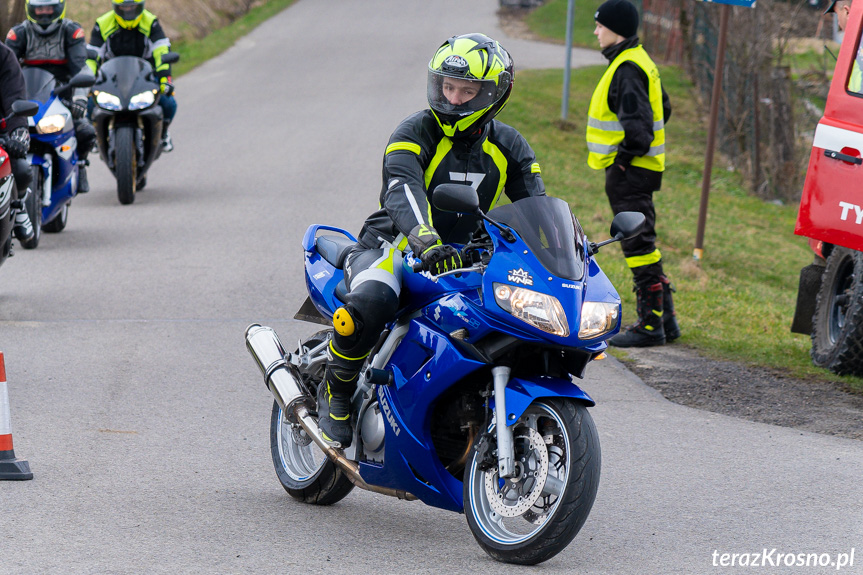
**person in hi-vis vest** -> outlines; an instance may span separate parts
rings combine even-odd
[[[598,9],[594,17],[596,24],[595,34],[603,54],[610,63],[595,90],[589,106],[587,131],[588,163],[592,169],[605,169],[607,195],[614,215],[624,211],[636,211],[644,214],[646,221],[640,234],[622,242],[622,250],[633,275],[637,300],[638,320],[609,341],[616,347],[639,347],[661,345],[680,336],[672,299],[673,286],[663,272],[660,250],[656,247],[655,212],[652,195],[661,188],[662,174],[665,168],[665,125],[671,114],[670,103],[661,83],[658,69],[640,43],[637,34],[639,19],[638,10],[627,0],[607,0]]]
[[[861,43],[852,66],[852,71],[846,88],[850,92],[859,93],[863,93],[863,73],[861,73],[861,63],[863,63],[863,41]],[[851,8],[852,0],[833,0],[823,14],[836,13],[838,31],[844,32],[846,28]]]

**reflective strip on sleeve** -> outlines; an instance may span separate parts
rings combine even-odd
[[[395,151],[408,151],[420,156],[421,150],[419,145],[415,143],[407,142],[397,142],[392,144],[391,144],[386,148],[385,155]]]

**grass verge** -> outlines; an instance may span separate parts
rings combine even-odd
[[[839,377],[811,365],[809,337],[790,333],[800,269],[813,260],[804,238],[793,235],[798,206],[766,203],[749,195],[739,174],[726,168],[720,157],[714,161],[703,258],[698,264],[692,257],[698,217],[706,142],[706,110],[698,102],[692,86],[682,69],[661,65],[662,80],[672,102],[673,114],[667,128],[668,164],[661,191],[654,195],[657,213],[658,247],[662,250],[664,268],[678,289],[675,300],[683,335],[680,342],[708,356],[772,368],[797,378],[839,381],[863,392],[863,378]],[[587,168],[584,136],[588,102],[604,67],[592,67],[572,71],[569,120],[564,126],[559,120],[563,70],[519,71],[515,94],[500,118],[518,128],[530,142],[538,156],[549,193],[567,200],[593,242],[607,238],[612,215],[604,190],[604,174]],[[635,299],[631,289],[631,273],[626,267],[618,243],[603,249],[598,260],[624,300],[624,323],[635,321]],[[566,5],[566,0],[551,0],[543,7],[551,11],[554,4]]]

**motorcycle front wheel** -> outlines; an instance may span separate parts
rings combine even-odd
[[[276,473],[283,487],[293,498],[306,503],[321,505],[331,505],[341,500],[353,489],[354,485],[339,467],[328,458],[324,454],[297,424],[292,424],[284,420],[282,410],[274,400],[271,417],[270,433],[272,458]],[[310,370],[301,372],[304,382],[309,389],[315,389],[323,378],[323,365],[318,365]],[[303,347],[309,349],[316,347],[327,340],[327,331],[321,331],[303,342]]]
[[[42,225],[43,230],[48,233],[58,233],[64,230],[67,224],[69,207],[70,202],[66,202],[63,206],[58,214],[50,221]]]
[[[125,205],[132,204],[135,198],[137,171],[137,163],[135,151],[135,128],[130,125],[120,125],[116,131],[116,150],[115,173],[117,184],[118,198],[121,204]]]
[[[513,426],[516,461],[516,477],[505,479],[499,478],[496,460],[481,461],[481,453],[474,449],[464,475],[464,511],[469,526],[477,542],[492,558],[503,562],[527,565],[538,564],[556,555],[570,543],[583,526],[593,505],[599,484],[601,460],[598,434],[591,416],[583,405],[570,399],[547,398],[535,401]]]

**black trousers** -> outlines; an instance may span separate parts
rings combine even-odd
[[[659,282],[663,276],[662,265],[660,261],[634,266],[628,259],[639,256],[647,256],[657,251],[655,225],[656,218],[653,200],[653,193],[661,188],[662,173],[634,166],[628,166],[625,171],[613,164],[606,169],[606,181],[605,190],[614,215],[624,211],[634,211],[642,213],[645,217],[645,223],[640,233],[636,236],[621,242],[622,250],[632,271],[636,286],[642,288]]]

